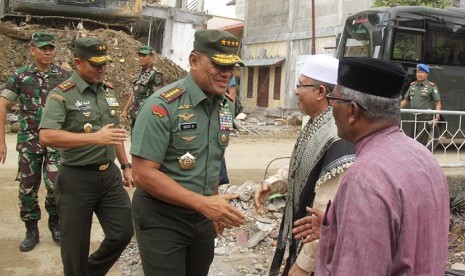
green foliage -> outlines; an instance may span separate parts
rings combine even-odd
[[[373,3],[373,7],[388,7],[392,5],[399,6],[427,6],[431,7],[440,8],[450,7],[452,4],[452,0],[374,0]]]
[[[451,196],[450,199],[450,206],[451,214],[456,215],[461,215],[465,213],[465,198],[461,197]]]

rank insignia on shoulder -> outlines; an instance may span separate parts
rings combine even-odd
[[[107,87],[111,89],[114,89],[114,86],[108,82],[104,81],[103,84]]]
[[[180,87],[177,86],[172,89],[161,93],[160,96],[162,98],[168,103],[170,103],[176,99],[177,98],[184,94],[185,90],[180,88]]]
[[[168,114],[168,113],[164,107],[156,105],[152,105],[151,110],[152,110],[152,114],[157,116],[161,118],[162,118]]]
[[[69,79],[64,82],[56,86],[59,88],[64,92],[65,92],[75,86],[76,86],[76,82],[75,82],[72,80]]]
[[[416,81],[412,82],[409,84],[412,85],[416,84]]]
[[[428,83],[432,86],[436,86],[434,82],[428,81]]]

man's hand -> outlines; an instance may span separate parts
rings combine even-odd
[[[6,159],[7,152],[7,148],[6,143],[0,143],[0,161],[3,165],[5,163]]]
[[[220,223],[213,222],[214,229],[216,237],[221,237],[224,229],[224,226]]]
[[[308,276],[311,274],[302,269],[295,263],[294,264],[291,268],[288,274],[290,276]]]
[[[120,122],[123,123],[125,123],[126,119],[127,119],[128,115],[127,111],[123,110],[121,114]]]
[[[132,170],[131,168],[127,168],[123,170],[123,174],[124,178],[123,185],[126,187],[132,188],[135,187],[132,176]]]
[[[263,206],[267,200],[270,194],[271,190],[268,184],[264,182],[262,182],[260,186],[256,190],[254,196],[254,206],[258,214],[263,214],[265,213],[264,206]]]
[[[243,214],[228,203],[228,200],[238,198],[239,194],[224,194],[220,195],[206,196],[204,201],[199,208],[198,211],[207,217],[207,218],[215,223],[221,224],[224,228],[228,228],[237,227],[245,223],[245,217]]]
[[[123,129],[118,128],[114,128],[114,124],[107,124],[95,133],[97,137],[96,141],[97,145],[102,146],[114,145],[118,145],[125,141],[128,137],[128,136],[127,132]]]
[[[303,243],[307,243],[316,240],[320,238],[320,232],[321,222],[324,216],[324,212],[320,210],[314,209],[307,207],[308,216],[302,218],[294,222],[295,227],[292,231],[293,235],[296,240],[301,239]]]

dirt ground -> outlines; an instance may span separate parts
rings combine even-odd
[[[7,162],[0,167],[0,275],[18,276],[23,275],[63,275],[60,254],[60,247],[53,243],[50,232],[47,228],[47,214],[43,212],[43,218],[39,222],[40,242],[33,251],[24,253],[19,251],[19,244],[24,239],[25,231],[24,225],[20,219],[17,199],[18,191],[18,184],[14,180],[17,168],[17,155],[15,149],[16,135],[7,134],[8,149]],[[266,168],[273,159],[281,157],[289,157],[295,142],[295,136],[286,136],[282,137],[274,136],[245,136],[232,137],[230,145],[227,150],[226,157],[230,182],[234,184],[241,184],[248,180],[258,183],[264,178]],[[96,248],[103,237],[103,233],[95,217],[91,237],[91,251]],[[268,171],[268,175],[281,166],[288,164],[288,159],[280,159],[271,163]],[[121,275],[119,264],[116,264],[108,275]],[[40,202],[42,210],[45,210],[43,206],[44,196],[44,190],[41,186]],[[251,260],[236,260],[246,265]],[[238,265],[234,263],[229,265],[233,269]],[[228,273],[223,270],[224,275],[233,275]],[[127,191],[132,195],[133,189]]]

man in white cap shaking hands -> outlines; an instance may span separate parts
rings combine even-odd
[[[326,204],[336,192],[343,174],[355,159],[354,148],[352,144],[339,138],[332,112],[332,108],[328,106],[326,95],[332,91],[337,81],[338,59],[325,55],[312,55],[306,61],[296,86],[296,93],[299,110],[311,118],[302,131],[297,140],[290,160],[289,169],[281,168],[277,174],[263,181],[260,187],[255,191],[254,204],[259,213],[263,213],[263,205],[270,194],[278,192],[283,193],[287,192],[287,200],[285,212],[280,228],[277,248],[270,269],[270,275],[309,275],[315,270],[316,252],[318,240],[302,245],[300,240],[295,239],[292,233],[293,223],[307,214],[307,207],[324,210]],[[285,264],[284,271],[280,272],[286,248],[289,248],[289,256]]]

